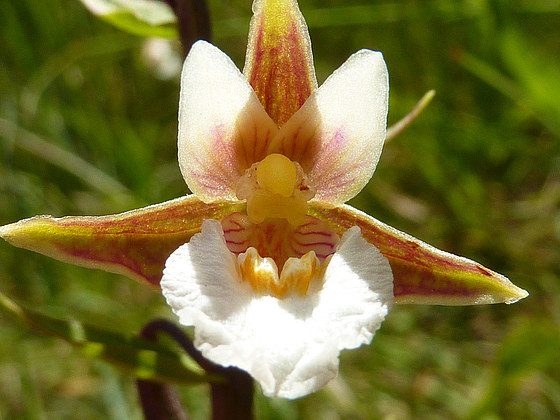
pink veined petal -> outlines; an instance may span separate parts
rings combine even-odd
[[[361,50],[354,54],[326,80],[324,84],[315,92],[292,118],[282,127],[270,145],[268,153],[280,153],[301,164],[316,192],[315,199],[335,205],[341,204],[355,196],[367,183],[373,174],[381,153],[386,132],[386,122],[388,107],[388,75],[386,66],[381,53],[368,50]]]
[[[243,71],[270,117],[281,126],[298,110],[317,87],[310,40],[306,23],[300,11],[296,0],[256,0],[253,5],[254,16],[251,21],[245,67]]]
[[[308,215],[302,224],[295,226],[290,225],[286,220],[274,219],[258,224],[251,223],[247,215],[238,211],[223,218],[221,222],[227,246],[231,252],[237,255],[246,251],[250,247],[254,247],[261,256],[273,258],[278,267],[282,268],[287,259],[291,257],[299,258],[313,250],[319,260],[323,261],[330,255],[334,253],[339,240],[337,234],[324,222]]]
[[[263,159],[269,142],[278,130],[274,123],[266,113],[248,82],[228,56],[207,42],[199,41],[193,45],[185,61],[181,77],[181,89],[179,109],[178,155],[181,172],[190,190],[200,199],[205,202],[220,200],[236,200],[235,189],[238,179],[250,165]]]

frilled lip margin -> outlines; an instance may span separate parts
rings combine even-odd
[[[387,314],[393,299],[392,275],[389,263],[374,246],[370,245],[361,237],[359,228],[353,227],[345,233],[326,267],[320,284],[304,296],[294,293],[283,299],[257,294],[240,277],[236,259],[226,245],[221,225],[218,221],[207,220],[203,224],[201,233],[176,250],[167,261],[161,286],[168,303],[179,317],[181,324],[195,326],[195,346],[209,359],[224,366],[236,366],[250,373],[261,385],[265,395],[289,398],[297,398],[319,389],[336,376],[338,368],[338,354],[343,349],[351,349],[371,342],[374,334]]]

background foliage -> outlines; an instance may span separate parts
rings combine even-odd
[[[427,0],[423,1],[301,0],[300,6],[309,24],[320,82],[355,51],[363,47],[384,51],[391,78],[390,123],[402,117],[425,91],[435,88],[438,96],[414,125],[387,145],[373,180],[352,204],[390,224],[443,249],[472,258],[504,274],[532,295],[514,306],[452,307],[396,306],[371,346],[343,354],[340,377],[324,390],[295,402],[257,398],[259,419],[530,419],[551,419],[560,417],[560,258],[560,1]],[[187,192],[176,162],[177,78],[161,73],[146,56],[146,39],[126,34],[92,16],[79,2],[64,0],[2,0],[0,15],[0,225],[37,214],[101,214],[114,213],[174,198]],[[59,339],[39,335],[6,312],[0,312],[0,419],[74,419],[141,419],[132,378],[89,358]],[[153,317],[173,317],[160,296],[120,276],[70,266],[0,243],[0,291],[31,308],[134,334]],[[242,67],[250,12],[250,0],[209,1],[215,42]],[[196,420],[207,417],[206,387],[181,387],[182,398]]]

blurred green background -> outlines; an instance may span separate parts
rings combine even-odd
[[[386,145],[373,180],[351,204],[386,222],[440,248],[472,258],[505,275],[532,294],[518,304],[472,307],[396,306],[370,346],[342,353],[340,377],[321,392],[294,402],[257,397],[258,419],[555,419],[560,417],[560,109],[560,0],[527,1],[443,0],[415,1],[301,0],[300,5],[309,25],[320,83],[354,51],[366,47],[383,52],[391,75],[390,124],[399,120],[429,88],[438,91],[434,101],[410,128]],[[178,43],[166,69],[153,60],[154,45],[142,38],[124,33],[91,15],[77,0],[2,0],[0,7],[0,225],[38,214],[109,214],[163,201],[188,193],[176,163],[178,80],[173,72],[181,51]],[[6,313],[0,311],[0,419],[141,419],[133,379],[104,363],[90,359],[61,340],[40,335]],[[128,279],[103,272],[74,267],[1,243],[0,248],[0,292],[23,304],[65,318],[73,318],[133,334],[154,316],[174,319],[161,296]],[[251,0],[209,1],[214,33],[213,42],[243,67]],[[207,418],[207,388],[198,386],[179,388],[194,420]]]

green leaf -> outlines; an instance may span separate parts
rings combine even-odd
[[[132,337],[116,332],[110,331],[75,320],[64,320],[52,317],[19,305],[4,295],[0,293],[0,307],[23,321],[29,326],[46,334],[58,337],[80,349],[82,353],[90,357],[101,359],[113,365],[122,371],[141,379],[182,384],[198,384],[202,383],[220,381],[219,377],[208,375],[190,358],[162,345],[136,337]]]
[[[532,382],[531,378],[536,376],[543,377],[557,375],[560,371],[560,366],[557,360],[560,353],[560,331],[554,323],[543,319],[536,322],[526,323],[522,325],[506,337],[499,350],[494,370],[485,390],[480,395],[478,402],[471,407],[465,419],[481,419],[488,413],[497,411],[503,401],[518,393],[518,389]]]
[[[176,17],[170,7],[165,3],[161,1],[151,0],[80,0],[90,12],[118,28],[136,35],[148,37],[159,37],[172,39],[177,38],[178,34],[176,24]]]
[[[542,320],[540,324],[526,323],[521,326],[506,338],[503,343],[498,354],[497,367],[498,375],[512,381],[529,374],[534,371],[541,372],[551,372],[555,371],[560,373],[560,366],[557,360],[560,353],[560,330],[558,326],[548,320]]]
[[[556,56],[548,54],[540,49],[540,45],[532,43],[523,36],[521,32],[512,26],[505,29],[501,34],[501,46],[502,58],[509,71],[514,77],[527,99],[528,104],[553,132],[560,136],[560,126],[557,121],[560,114],[560,87],[558,83],[560,79],[560,62]]]
[[[560,89],[557,82],[560,77],[559,62],[555,56],[548,56],[535,45],[524,39],[521,33],[513,27],[509,27],[502,31],[499,39],[503,62],[511,74],[513,78],[503,73],[491,64],[467,52],[462,52],[457,58],[460,65],[473,74],[500,92],[514,101],[521,107],[532,113],[547,129],[560,136],[560,126],[557,119],[560,114]]]

